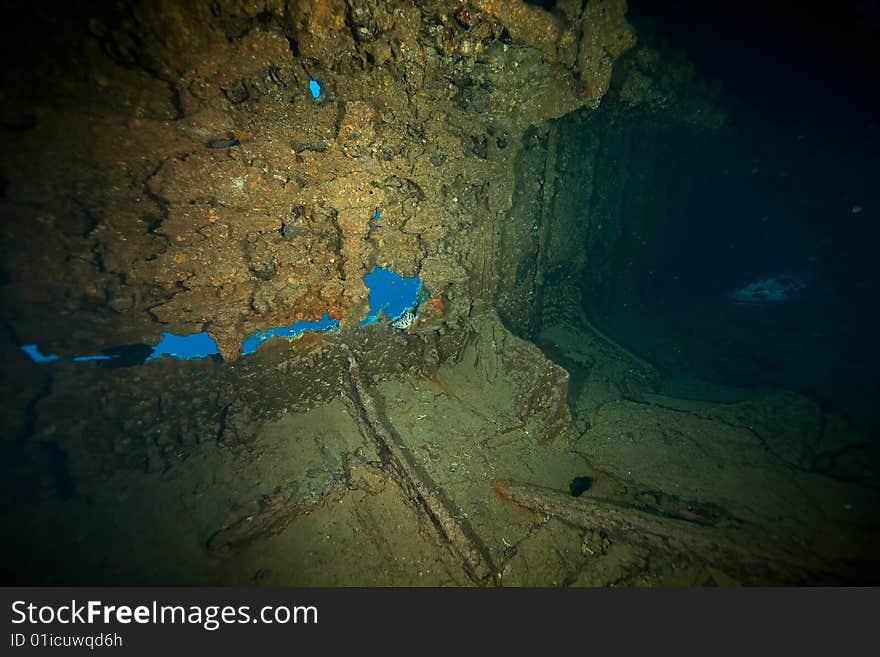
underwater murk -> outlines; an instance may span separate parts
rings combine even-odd
[[[62,5],[51,12],[18,1],[6,9],[0,123],[5,146],[0,169],[3,409],[0,436],[4,584],[343,586],[692,586],[880,584],[880,468],[877,244],[880,240],[878,89],[874,81],[878,19],[867,3],[838,2],[822,20],[809,10],[768,1],[761,9],[701,2],[468,0],[259,3],[126,0]]]

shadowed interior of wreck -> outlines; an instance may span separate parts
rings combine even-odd
[[[288,0],[189,2],[70,3],[51,11],[19,1],[7,8],[0,128],[6,145],[1,172],[3,411],[0,450],[5,583],[55,584],[419,585],[602,586],[877,583],[880,444],[876,441],[878,277],[872,265],[878,227],[876,90],[866,89],[873,15],[844,4],[822,25],[793,13],[763,9],[764,28],[748,47],[734,45],[758,12],[734,6],[711,12],[704,3],[607,0],[497,1]]]

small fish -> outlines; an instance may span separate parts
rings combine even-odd
[[[730,297],[733,302],[739,304],[758,304],[789,301],[803,296],[807,291],[809,286],[805,278],[797,275],[787,274],[781,274],[774,277],[755,281],[733,292]]]
[[[702,524],[710,524],[709,520],[705,517],[698,513],[692,511],[688,509],[681,509],[677,511],[676,515],[680,518],[687,521]]]
[[[402,330],[409,328],[415,321],[416,316],[412,309],[408,309],[396,319],[391,322],[391,325],[395,328]]]
[[[217,149],[234,147],[242,145],[239,139],[227,139],[225,140],[213,140],[207,143],[209,148],[217,148]]]

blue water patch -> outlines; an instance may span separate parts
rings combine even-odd
[[[80,362],[97,361],[108,360],[112,358],[111,356],[99,354],[97,355],[91,355],[79,356],[72,358],[73,362]]]
[[[184,335],[163,332],[154,348],[147,345],[128,345],[105,349],[102,354],[83,355],[71,358],[72,362],[111,361],[110,367],[122,367],[142,363],[147,353],[146,361],[153,360],[165,355],[184,359],[205,358],[219,353],[218,346],[205,330],[199,333]],[[369,291],[369,310],[367,318],[359,323],[363,325],[376,322],[381,311],[392,321],[398,319],[407,311],[416,307],[422,286],[418,276],[406,277],[384,268],[378,267],[363,277]],[[289,325],[258,331],[242,342],[242,355],[253,353],[260,343],[274,336],[292,338],[306,330],[323,331],[336,330],[339,325],[338,320],[329,318],[329,313],[324,313],[320,320],[302,320]],[[35,343],[20,347],[34,362],[45,363],[60,360],[56,354],[44,355]],[[381,215],[377,208],[376,219]]]
[[[321,92],[321,86],[315,79],[309,79],[309,90],[314,100],[315,99],[319,99]]]
[[[207,357],[218,353],[217,343],[205,331],[187,335],[178,335],[168,332],[163,332],[160,340],[147,360],[152,360],[164,355],[187,359]]]
[[[34,362],[41,363],[51,362],[59,359],[56,354],[45,355],[40,352],[36,344],[30,344],[28,345],[21,346],[22,351],[26,353]]]
[[[378,221],[380,218],[381,220],[381,211],[377,208],[373,217],[373,221]]]
[[[369,312],[367,318],[359,323],[363,325],[377,321],[379,313],[383,311],[392,321],[400,317],[403,313],[417,305],[421,285],[418,275],[411,277],[404,277],[397,273],[377,266],[373,271],[364,276],[364,281],[369,290]]]
[[[272,328],[262,331],[258,331],[243,341],[242,348],[242,354],[246,355],[254,352],[259,344],[273,336],[285,337],[289,339],[306,330],[324,331],[336,329],[339,324],[337,320],[330,318],[328,313],[324,313],[320,320],[302,320],[286,326]]]

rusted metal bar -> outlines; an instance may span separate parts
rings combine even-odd
[[[474,584],[485,586],[493,584],[496,578],[496,572],[484,547],[471,529],[459,522],[439,492],[430,483],[426,475],[409,460],[399,446],[393,435],[380,418],[375,402],[367,391],[360,376],[360,369],[353,355],[349,350],[347,376],[350,394],[357,407],[362,423],[376,443],[381,458],[391,475],[411,499],[423,509],[452,550],[461,561],[464,569]]]
[[[706,526],[685,520],[659,516],[612,502],[588,497],[573,497],[567,493],[510,480],[497,480],[493,485],[497,496],[521,507],[552,516],[579,528],[601,530],[611,538],[636,543],[675,554],[689,555],[719,567],[734,568],[738,571],[781,582],[831,583],[840,580],[841,575],[829,571],[828,567],[779,543],[771,544],[757,531]]]

